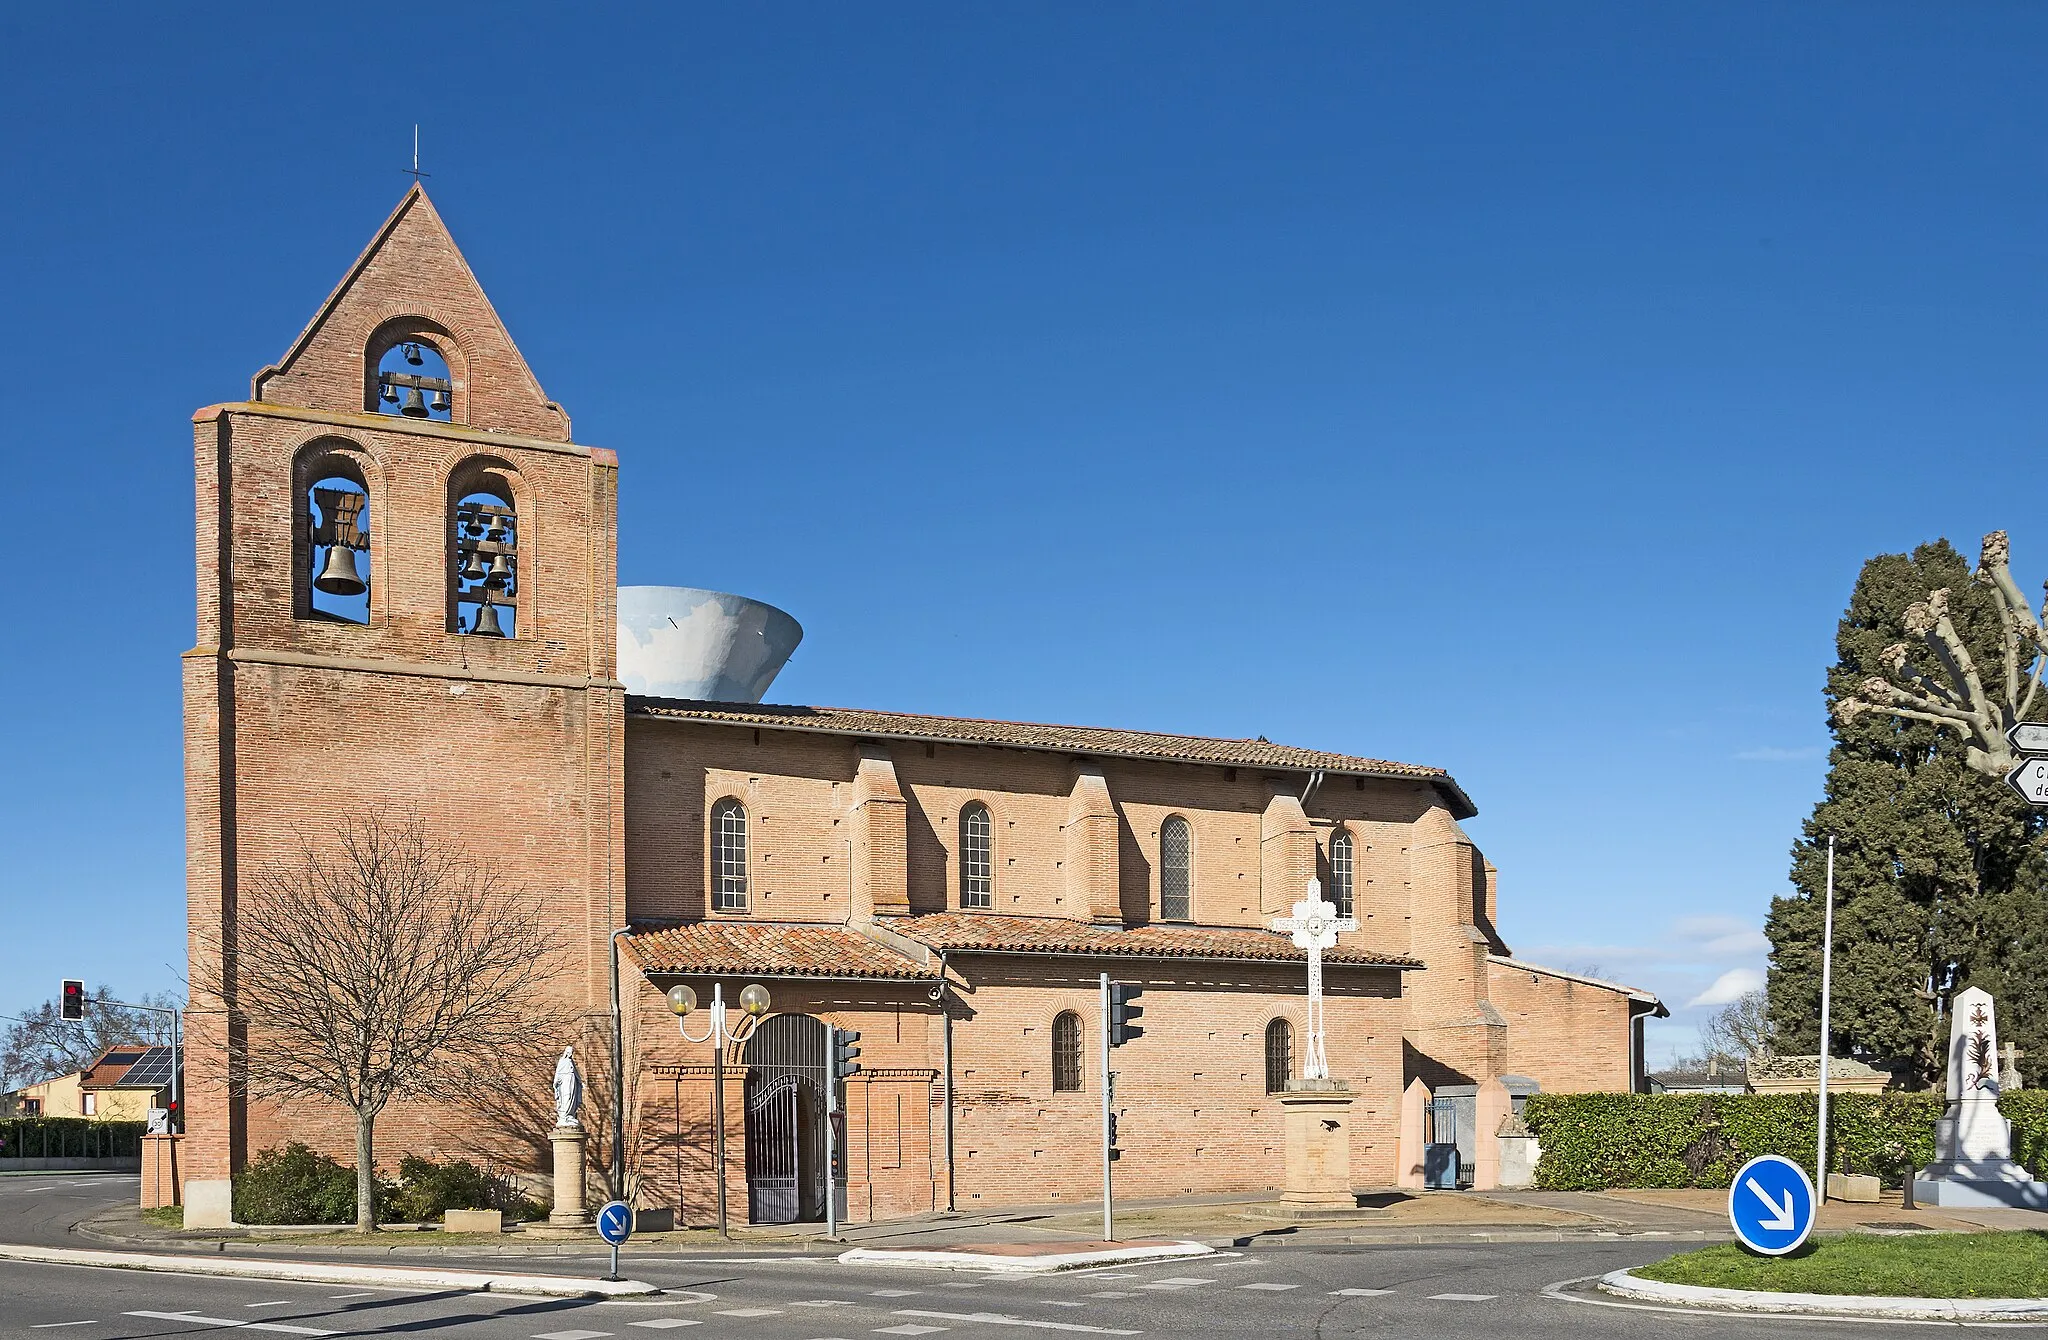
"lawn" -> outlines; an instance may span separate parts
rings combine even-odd
[[[1813,1240],[1796,1254],[1780,1258],[1759,1257],[1732,1243],[1681,1254],[1631,1272],[1644,1278],[1679,1284],[1722,1288],[1827,1294],[1946,1298],[2048,1298],[2048,1231],[1894,1235],[1853,1234]]]

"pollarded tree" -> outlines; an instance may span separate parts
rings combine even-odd
[[[470,1103],[526,1069],[558,1039],[560,1018],[547,1004],[553,946],[529,898],[505,887],[490,865],[428,837],[418,821],[372,817],[349,821],[324,841],[303,840],[295,858],[264,869],[241,896],[230,943],[216,935],[200,945],[193,985],[226,1005],[226,1042],[248,1095],[275,1100],[323,1099],[348,1107],[356,1117],[358,1230],[375,1230],[374,1131],[377,1118],[393,1100],[434,1100]]]

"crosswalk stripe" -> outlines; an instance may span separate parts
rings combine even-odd
[[[1430,1301],[1465,1301],[1474,1302],[1492,1300],[1497,1296],[1462,1293],[1445,1293],[1429,1296]]]
[[[194,1325],[216,1326],[319,1337],[333,1336],[340,1333],[335,1331],[277,1323],[248,1322],[243,1320],[207,1317],[191,1312],[131,1311],[123,1315],[157,1320],[176,1321]]]
[[[1332,1296],[1365,1297],[1380,1296],[1390,1294],[1396,1291],[1389,1289],[1359,1288],[1346,1288],[1331,1291]]]
[[[1005,1314],[989,1312],[966,1314],[924,1310],[905,1310],[898,1311],[891,1315],[958,1321],[1076,1333],[1122,1336],[1143,1335],[1143,1331],[1016,1317]]]

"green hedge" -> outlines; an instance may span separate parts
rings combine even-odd
[[[100,1120],[81,1117],[19,1117],[0,1119],[0,1158],[79,1158],[140,1157],[141,1137],[146,1131],[146,1122],[121,1120]]]
[[[1760,1154],[1783,1154],[1812,1173],[1819,1098],[1813,1094],[1673,1095],[1620,1094],[1537,1094],[1529,1098],[1524,1118],[1542,1143],[1536,1183],[1542,1189],[1726,1187],[1741,1164]],[[1878,1175],[1886,1185],[1899,1185],[1906,1169],[1935,1159],[1935,1124],[1945,1105],[1941,1093],[1831,1094],[1829,1127],[1832,1171]],[[2000,1109],[2014,1124],[2014,1157],[2037,1174],[2048,1160],[2048,1091],[2026,1090],[2001,1098]]]

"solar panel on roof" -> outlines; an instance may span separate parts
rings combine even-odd
[[[133,1064],[119,1082],[124,1087],[167,1087],[171,1081],[173,1070],[173,1053],[170,1047],[153,1047]]]

